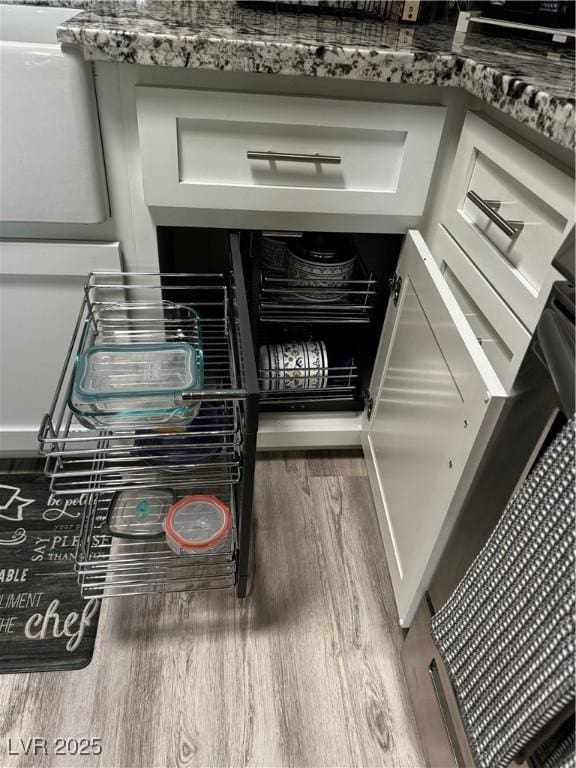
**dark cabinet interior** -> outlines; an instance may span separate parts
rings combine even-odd
[[[256,360],[259,371],[260,392],[259,407],[261,412],[336,411],[362,411],[367,404],[368,389],[390,292],[390,283],[395,270],[403,240],[403,235],[294,233],[242,230],[239,235]],[[161,272],[225,272],[229,270],[229,230],[176,227],[157,227]],[[341,261],[351,261],[350,274],[322,285],[317,276],[306,280],[289,267],[271,269],[265,254],[266,242],[271,239],[286,243],[286,252],[299,255],[308,243],[329,241],[341,256]],[[261,348],[271,345],[300,344],[304,342],[323,342],[326,359],[320,373],[304,370],[297,381],[293,372],[271,372],[262,361],[267,355]]]

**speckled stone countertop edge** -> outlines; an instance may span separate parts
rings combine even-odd
[[[452,52],[377,50],[355,46],[317,46],[289,40],[285,41],[228,39],[213,35],[178,35],[155,32],[107,30],[101,26],[68,27],[65,23],[58,28],[58,39],[61,43],[82,45],[86,60],[158,66],[330,78],[413,85],[429,85],[458,87],[567,149],[576,148],[576,120],[574,104],[527,83],[520,78],[505,74],[464,54]]]

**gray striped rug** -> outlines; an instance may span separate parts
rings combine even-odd
[[[489,768],[505,767],[534,736],[573,700],[575,693],[575,507],[575,421],[573,417],[545,452],[510,502],[493,533],[446,604],[432,619],[431,632],[451,677],[472,751],[478,767]]]

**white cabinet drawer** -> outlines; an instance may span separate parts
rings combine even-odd
[[[510,392],[517,373],[530,342],[531,335],[504,301],[460,248],[443,226],[439,224],[434,249],[434,253],[445,281],[451,290],[487,358],[504,387]]]
[[[466,118],[456,156],[441,220],[476,265],[530,330],[534,329],[556,275],[551,266],[552,260],[574,218],[573,180],[543,159],[470,112]]]
[[[419,216],[423,210],[445,116],[444,107],[389,104],[286,96],[137,87],[138,121],[145,201],[154,206],[344,214]]]

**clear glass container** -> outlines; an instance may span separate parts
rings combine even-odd
[[[151,344],[105,344],[93,346],[78,358],[71,395],[69,400],[70,406],[82,423],[91,427],[127,426],[131,424],[160,424],[191,421],[199,410],[200,402],[182,400],[182,393],[203,389],[203,358],[201,349],[184,342]]]
[[[175,498],[174,491],[167,489],[151,489],[139,490],[126,490],[116,493],[111,504],[105,527],[106,531],[114,536],[122,538],[155,538],[162,535],[164,519]]]
[[[217,497],[205,495],[191,495],[181,499],[171,507],[164,521],[164,528],[168,545],[178,554],[182,555],[199,554],[207,554],[219,552],[226,542],[231,526],[231,517],[229,508]]]

